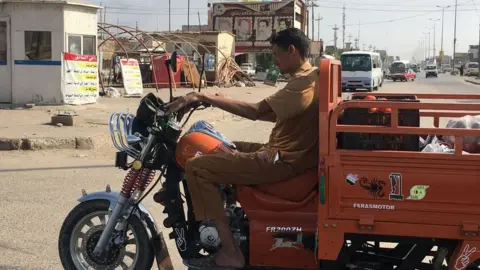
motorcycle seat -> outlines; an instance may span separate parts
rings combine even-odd
[[[306,199],[315,188],[318,184],[319,180],[318,175],[318,169],[316,168],[307,171],[288,180],[276,183],[270,184],[264,184],[258,185],[253,188],[253,192],[259,196],[261,196],[261,193],[275,197],[286,201],[299,203]]]

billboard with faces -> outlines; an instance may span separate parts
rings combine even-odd
[[[212,13],[214,25],[212,30],[219,31],[229,31],[236,35],[236,41],[235,48],[236,52],[254,52],[271,51],[271,46],[270,41],[273,34],[286,28],[293,27],[295,0],[286,0],[288,1],[271,2],[267,3],[263,2],[225,3],[215,3],[212,7]]]

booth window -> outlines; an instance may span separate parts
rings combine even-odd
[[[0,21],[0,62],[4,62],[7,61],[7,22],[5,21]]]
[[[50,31],[25,31],[25,54],[27,60],[52,60],[52,37]]]
[[[90,36],[84,35],[83,38],[83,54],[88,55],[96,55],[96,36]]]
[[[76,54],[89,55],[96,55],[96,36],[88,35],[68,35],[68,52]]]

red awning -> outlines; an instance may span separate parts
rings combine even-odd
[[[240,53],[235,53],[235,57],[236,56],[244,54],[247,54],[244,52],[238,52]]]

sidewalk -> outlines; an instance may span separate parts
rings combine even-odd
[[[101,97],[97,104],[74,106],[67,105],[61,106],[36,106],[32,108],[0,109],[0,145],[0,150],[31,150],[54,149],[89,149],[103,147],[112,147],[111,140],[108,129],[108,122],[111,114],[115,112],[130,112],[135,114],[140,98],[111,98]],[[211,87],[204,90],[208,92],[220,92],[230,97],[251,102],[256,102],[273,93],[285,84],[279,83],[275,88],[258,83],[256,87],[239,87],[223,88]],[[221,122],[231,120],[235,116],[217,109],[208,109],[194,114],[189,123],[202,119],[211,122]],[[57,111],[75,111],[78,115],[80,122],[71,127],[67,126],[55,126],[50,124],[51,118]],[[193,90],[185,88],[174,90],[174,96],[183,95]],[[158,95],[163,99],[168,101],[168,89],[160,89]],[[154,89],[145,89],[145,94],[157,91]]]
[[[466,82],[476,85],[480,85],[480,79],[478,79],[474,77],[469,77],[471,78],[465,79],[465,83]]]

